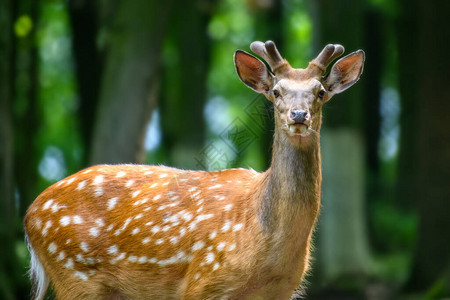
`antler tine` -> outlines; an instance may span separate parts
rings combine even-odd
[[[329,64],[338,57],[342,55],[345,51],[343,46],[338,44],[327,44],[313,62],[313,64],[317,66],[321,71],[324,74]]]
[[[278,50],[275,45],[274,42],[269,40],[264,43],[259,41],[254,41],[256,42],[251,43],[250,48],[253,52],[261,57],[268,63],[271,68],[271,69],[274,73],[278,67],[284,63],[284,61]]]
[[[334,44],[335,49],[334,50],[333,54],[331,55],[329,59],[329,63],[328,64],[330,63],[340,56],[345,52],[345,50],[343,46],[339,44]]]

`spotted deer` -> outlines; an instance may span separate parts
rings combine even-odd
[[[359,50],[337,61],[325,77],[327,66],[345,51],[341,45],[327,45],[305,69],[295,69],[281,56],[273,42],[253,42],[250,49],[266,61],[271,70],[259,59],[238,49],[233,56],[238,76],[247,86],[266,97],[274,106],[275,130],[271,165],[267,171],[260,173],[250,169],[231,169],[212,172],[183,170],[162,166],[128,165],[101,165],[90,167],[64,179],[46,189],[29,208],[24,221],[31,258],[31,276],[34,282],[34,299],[43,299],[51,281],[57,299],[289,299],[303,279],[308,268],[312,232],[319,213],[321,193],[321,161],[319,141],[323,105],[334,95],[352,86],[359,78],[363,70],[364,52]]]

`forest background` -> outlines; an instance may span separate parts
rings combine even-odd
[[[366,52],[366,65],[361,79],[350,91],[336,97],[324,107],[324,122],[322,130],[323,178],[322,212],[315,235],[313,268],[309,278],[307,299],[441,299],[450,296],[450,121],[450,99],[448,84],[450,27],[446,21],[450,12],[450,1],[392,0],[196,0],[192,1],[48,0],[0,0],[0,299],[29,299],[30,283],[26,275],[29,257],[24,240],[22,222],[26,209],[40,192],[53,183],[85,167],[100,163],[137,163],[162,164],[182,168],[211,170],[233,167],[250,167],[262,172],[269,166],[273,131],[273,110],[269,102],[243,85],[235,74],[232,57],[236,49],[248,50],[253,40],[272,40],[294,67],[303,67],[328,43],[340,43],[350,52],[362,49]]]

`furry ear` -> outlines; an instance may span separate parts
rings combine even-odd
[[[271,89],[273,85],[273,76],[268,70],[266,66],[262,61],[250,54],[246,52],[241,50],[237,50],[234,55],[234,61],[237,73],[242,82],[252,89],[259,93],[265,93]]]
[[[330,94],[337,94],[343,92],[357,82],[361,75],[363,71],[363,67],[365,58],[365,53],[361,49],[342,58],[335,63],[332,68],[329,74],[325,78],[323,82],[326,88]]]

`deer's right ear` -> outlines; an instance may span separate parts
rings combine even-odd
[[[246,52],[241,50],[237,50],[234,55],[234,61],[237,73],[242,82],[252,89],[259,93],[266,93],[272,88],[274,80],[274,76],[269,72],[266,66],[262,61],[250,54]]]

